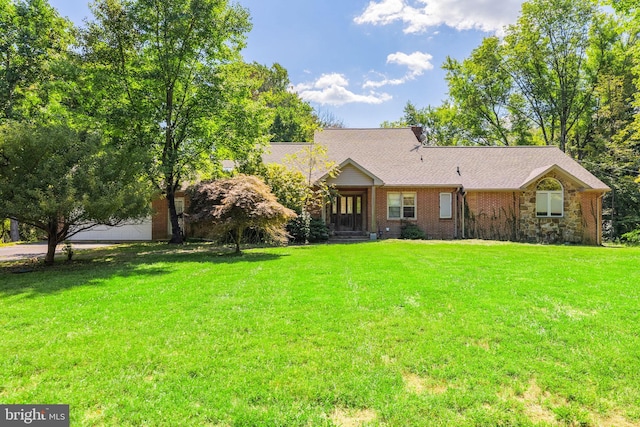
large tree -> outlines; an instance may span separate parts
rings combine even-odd
[[[230,81],[224,78],[224,66],[238,59],[247,32],[250,28],[248,11],[238,5],[230,5],[227,0],[96,0],[92,7],[95,18],[89,25],[84,38],[85,56],[92,69],[97,94],[101,89],[100,106],[114,128],[113,133],[122,138],[130,138],[146,148],[149,155],[148,174],[152,181],[165,195],[168,201],[173,243],[181,243],[183,239],[175,206],[175,194],[187,179],[195,176],[202,164],[224,151],[220,145],[228,144],[232,151],[236,145],[252,144],[260,131],[242,120],[243,130],[235,123],[226,123],[223,119],[234,120],[239,115],[246,120],[247,105],[229,98],[224,94],[239,93],[238,80]]]
[[[526,101],[523,105],[523,112],[535,125],[547,145],[557,145],[563,152],[569,149],[571,133],[584,114],[589,112],[595,84],[587,57],[588,50],[591,42],[590,35],[598,12],[594,3],[590,0],[532,0],[523,4],[522,13],[517,23],[508,27],[505,40],[503,65],[511,77],[519,92]]]
[[[0,0],[0,124],[10,120],[19,120],[37,114],[42,105],[47,103],[53,82],[59,77],[60,62],[66,60],[69,52],[68,48],[74,39],[74,27],[70,22],[63,18],[44,0]],[[11,239],[15,241],[20,239],[17,220],[11,219]]]
[[[142,218],[149,214],[149,185],[136,174],[138,170],[135,153],[109,146],[100,133],[87,130],[77,131],[64,122],[52,123],[38,123],[12,122],[0,127],[0,217],[9,217],[42,230],[47,234],[48,246],[45,263],[53,264],[56,245],[77,233],[100,224],[117,225],[128,219]]]
[[[447,72],[447,81],[449,88],[449,95],[456,108],[458,125],[464,129],[470,143],[482,145],[504,145],[525,144],[529,141],[528,128],[518,106],[522,105],[520,98],[513,90],[513,80],[503,65],[504,49],[498,37],[488,37],[471,53],[470,57],[461,62],[448,56],[443,67]]]

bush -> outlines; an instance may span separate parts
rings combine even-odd
[[[401,226],[401,234],[400,238],[403,239],[416,240],[425,239],[426,235],[424,231],[419,228],[416,224],[408,223]]]
[[[298,243],[305,243],[310,240],[310,225],[311,219],[310,214],[304,211],[298,215],[298,216],[287,223],[286,229],[290,236],[292,241]]]
[[[623,243],[631,245],[640,245],[640,229],[636,229],[636,230],[631,231],[624,234],[620,237],[620,241]]]
[[[325,222],[321,219],[316,219],[312,218],[310,222],[308,242],[312,243],[321,242],[326,242],[329,238],[329,230]]]
[[[322,219],[316,219],[311,217],[309,213],[304,212],[296,218],[290,221],[287,225],[287,230],[290,235],[293,242],[300,243],[314,243],[327,241],[329,238],[329,229]]]

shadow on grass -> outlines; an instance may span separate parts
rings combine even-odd
[[[237,254],[230,249],[209,244],[192,244],[175,246],[159,243],[142,243],[138,244],[127,244],[106,248],[81,251],[72,262],[65,261],[62,256],[56,258],[56,264],[48,267],[40,262],[36,263],[30,260],[4,262],[0,264],[0,298],[22,294],[26,294],[30,297],[46,294],[52,294],[76,287],[87,286],[100,286],[105,281],[116,277],[127,278],[164,275],[171,273],[175,270],[173,266],[178,263],[228,264],[266,262],[278,259],[285,255],[261,252],[256,248]]]

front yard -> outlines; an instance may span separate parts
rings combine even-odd
[[[640,425],[640,249],[526,245],[505,243],[383,241],[359,244],[247,250],[243,256],[221,255],[211,246],[132,245],[81,254],[77,262],[17,275],[0,266],[0,403],[69,403],[72,425],[146,426],[367,425],[568,425],[621,426]]]

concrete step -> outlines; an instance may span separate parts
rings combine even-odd
[[[329,242],[340,243],[344,243],[363,242],[370,241],[370,237],[369,233],[364,232],[360,231],[337,231],[330,237]]]

